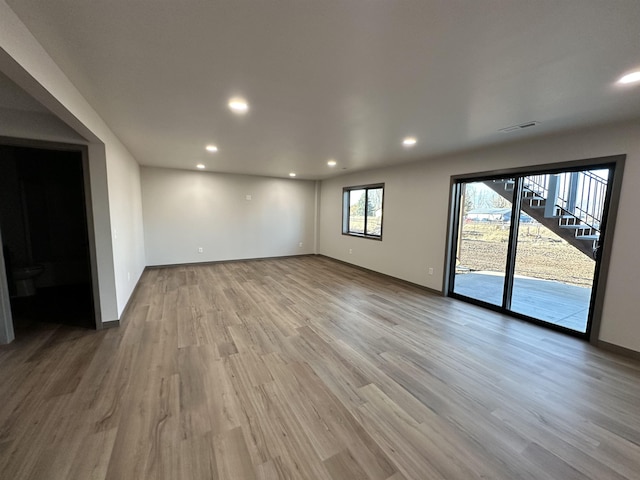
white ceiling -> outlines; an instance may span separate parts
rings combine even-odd
[[[211,170],[284,177],[292,170],[301,178],[322,178],[342,172],[404,162],[545,133],[632,118],[640,118],[640,85],[622,88],[613,84],[621,74],[640,67],[640,1],[634,0],[168,0],[6,0],[13,9],[141,164],[192,169],[201,161]],[[250,112],[242,118],[232,115],[225,105],[232,95],[243,95],[250,103]],[[500,128],[531,121],[542,122],[537,127],[511,134],[499,133]],[[403,149],[401,139],[409,134],[418,137],[414,149]],[[204,151],[206,143],[215,143],[220,151],[213,155]],[[325,163],[334,157],[339,165],[331,170]]]

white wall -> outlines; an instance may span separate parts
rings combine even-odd
[[[114,269],[118,314],[119,319],[146,265],[143,226],[140,167],[119,141],[106,143],[107,165],[107,177],[109,193],[109,201]]]
[[[0,70],[84,138],[89,146],[89,165],[93,203],[94,232],[97,254],[99,295],[103,322],[115,320],[119,318],[145,266],[140,187],[139,180],[139,167],[136,161],[96,112],[64,74],[11,9],[4,0],[0,0]],[[6,135],[23,138],[52,140],[59,131],[52,127],[38,133],[28,122],[21,125],[13,121]]]
[[[315,182],[309,181],[157,168],[143,167],[141,173],[144,229],[148,265],[158,265],[283,256],[314,253]],[[198,253],[198,247],[203,247],[203,254]],[[251,200],[247,200],[246,195],[251,195]]]
[[[640,325],[636,303],[640,281],[640,256],[637,250],[640,227],[637,217],[637,186],[640,182],[640,123],[636,122],[553,136],[424,161],[407,165],[347,175],[323,181],[321,191],[319,253],[431,288],[442,291],[450,181],[452,175],[621,154],[627,154],[623,183],[600,332],[600,340],[640,352]],[[383,242],[341,235],[342,201],[342,187],[373,183],[385,182]],[[432,277],[427,274],[429,266],[435,268]]]

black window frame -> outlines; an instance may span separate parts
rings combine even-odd
[[[376,184],[372,184],[353,186],[343,187],[343,205],[342,228],[342,234],[350,236],[375,240],[382,241],[384,215],[385,183],[378,183]],[[382,189],[381,215],[382,219],[380,225],[380,235],[367,234],[367,213],[369,190]],[[349,230],[350,218],[350,192],[357,190],[365,190],[365,201],[364,224],[363,233],[357,232],[353,232]]]
[[[599,342],[600,329],[610,261],[613,244],[613,237],[621,192],[623,172],[626,160],[626,154],[611,156],[509,168],[475,173],[461,174],[451,176],[448,221],[448,233],[446,251],[444,282],[444,295],[461,300],[554,330],[587,340],[596,346]],[[505,301],[499,306],[494,305],[454,292],[454,282],[452,278],[455,274],[455,250],[458,239],[460,218],[459,185],[464,183],[510,177],[520,177],[542,173],[551,173],[578,170],[604,168],[613,169],[610,178],[610,188],[607,193],[607,213],[606,222],[601,225],[601,245],[600,254],[596,264],[595,277],[590,304],[590,320],[584,333],[541,320],[503,308]],[[513,225],[519,222],[518,208],[514,201],[511,216],[514,220]]]

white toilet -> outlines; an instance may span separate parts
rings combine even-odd
[[[35,282],[36,277],[43,273],[44,269],[44,265],[35,265],[31,266],[21,267],[13,269],[13,277],[16,287],[16,297],[23,297],[35,295],[36,291]]]

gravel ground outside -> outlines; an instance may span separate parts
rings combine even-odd
[[[585,287],[591,286],[595,267],[595,261],[567,243],[544,226],[537,224],[521,224],[518,239],[515,274],[540,279],[553,280],[572,285]],[[506,259],[509,225],[500,223],[472,222],[464,224],[458,258],[458,273],[468,269],[472,271],[504,271]]]

